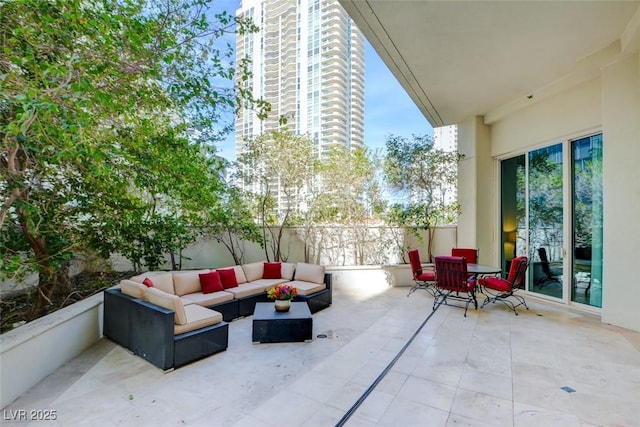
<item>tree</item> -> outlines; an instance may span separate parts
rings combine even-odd
[[[353,241],[354,252],[353,257],[355,264],[360,265],[375,261],[368,259],[376,254],[377,250],[370,250],[379,239],[371,234],[369,220],[382,210],[383,203],[381,195],[381,189],[376,176],[379,161],[375,153],[361,147],[350,149],[344,146],[338,146],[331,149],[328,157],[322,164],[320,168],[320,182],[321,200],[319,204],[321,210],[325,212],[323,220],[346,227],[349,231],[349,236]]]
[[[245,142],[242,155],[238,159],[238,171],[240,180],[256,197],[257,216],[259,224],[262,228],[265,245],[265,257],[270,260],[269,248],[275,261],[286,261],[287,256],[281,247],[284,228],[291,224],[292,216],[299,211],[305,193],[311,186],[315,168],[313,143],[308,137],[294,134],[286,127],[282,129],[270,131]]]
[[[249,195],[234,187],[229,187],[227,195],[223,202],[223,209],[211,209],[208,223],[203,226],[203,230],[216,241],[225,246],[232,256],[237,266],[244,262],[244,257],[243,242],[256,242],[264,246],[263,236],[257,227],[253,217],[253,211],[248,199]]]
[[[448,152],[434,148],[433,142],[429,136],[413,135],[411,140],[400,136],[390,135],[385,142],[386,152],[384,171],[386,181],[399,197],[401,201],[392,206],[387,215],[387,220],[393,225],[409,225],[415,231],[422,229],[429,231],[428,258],[431,260],[433,237],[437,225],[454,221],[459,212],[459,206],[454,197],[457,181],[457,165],[463,156],[457,152]]]
[[[89,243],[104,255],[120,250],[129,251],[133,261],[156,265],[159,251],[175,250],[191,238],[189,231],[205,205],[210,204],[225,190],[220,182],[220,163],[211,152],[211,147],[230,127],[221,118],[226,109],[235,110],[243,99],[254,104],[260,117],[265,117],[270,106],[240,86],[249,77],[246,61],[233,66],[231,45],[217,47],[227,32],[258,30],[251,22],[223,12],[210,17],[207,0],[108,0],[89,2],[82,0],[27,0],[0,3],[0,36],[2,51],[0,58],[0,167],[2,172],[0,210],[1,271],[16,278],[33,270],[39,273],[38,293],[29,317],[40,315],[54,291],[69,288],[68,267],[76,252]],[[235,78],[239,86],[216,84]]]

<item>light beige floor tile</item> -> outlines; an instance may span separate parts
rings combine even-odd
[[[637,426],[640,407],[640,333],[602,324],[598,318],[527,297],[531,310],[520,310],[518,316],[495,304],[463,316],[463,309],[442,305],[419,331],[415,333],[431,313],[432,299],[425,293],[416,293],[406,298],[407,288],[381,288],[374,294],[367,289],[334,289],[334,306],[314,314],[314,341],[307,343],[251,344],[252,317],[231,321],[228,350],[167,373],[104,339],[42,381],[3,410],[53,409],[58,413],[57,421],[20,423],[3,420],[3,426],[96,426],[109,425],[136,426],[287,426],[322,427],[335,425],[350,409],[395,358],[395,363],[345,425],[350,426],[532,426],[536,425]],[[576,389],[572,394],[561,389],[563,385]],[[415,336],[413,343],[405,348],[406,341]],[[397,353],[404,348],[404,354],[396,359]]]
[[[513,426],[513,404],[511,400],[503,399],[497,397],[462,389],[458,389],[451,410],[453,414],[460,415],[470,419],[497,426],[506,427]]]
[[[460,380],[459,387],[466,390],[473,391],[505,399],[512,400],[513,396],[512,387],[512,381],[511,377],[508,377],[481,372],[467,367],[464,371]]]
[[[549,411],[533,406],[514,403],[514,427],[528,427],[551,426],[576,427],[581,427],[585,424],[581,424],[579,417],[576,416],[567,412],[553,411]]]
[[[431,407],[417,402],[396,397],[391,403],[387,410],[377,424],[378,426],[393,427],[403,426],[404,427],[436,427],[445,426],[448,418],[448,412]]]
[[[368,395],[366,399],[357,409],[356,413],[359,417],[372,422],[378,422],[389,406],[394,399],[394,395],[374,390]]]
[[[415,377],[409,377],[398,393],[397,397],[430,406],[447,412],[451,409],[456,393],[456,388],[439,383]]]

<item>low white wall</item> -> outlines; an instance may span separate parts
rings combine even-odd
[[[62,365],[72,359],[97,341],[102,335],[102,308],[103,296],[101,292],[91,297],[0,335],[0,407],[5,407]]]

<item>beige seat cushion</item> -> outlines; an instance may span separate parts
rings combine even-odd
[[[214,292],[205,294],[201,292],[193,293],[185,295],[181,297],[185,306],[191,303],[206,307],[222,303],[228,301],[233,300],[234,296],[232,293],[225,291],[218,291]]]
[[[160,273],[156,272],[152,272],[150,273],[146,273],[136,276],[131,277],[130,280],[138,282],[143,283],[144,279],[148,277],[153,283],[153,287],[160,290],[170,294],[175,294],[173,282],[173,274],[170,272],[164,272]]]
[[[206,270],[183,271],[173,271],[173,282],[176,296],[183,296],[187,294],[201,292],[201,285],[200,281],[199,274],[208,272],[211,270],[205,269]]]
[[[326,285],[324,282],[320,284],[306,281],[295,280],[288,283],[296,287],[298,291],[298,295],[307,296],[322,290],[326,289]]]
[[[274,287],[278,284],[288,283],[290,280],[282,278],[280,279],[259,279],[252,282],[250,283],[253,284],[262,286],[267,290],[268,290]]]
[[[222,322],[223,318],[222,314],[216,311],[194,304],[183,307],[188,321],[184,324],[174,326],[174,334],[176,335],[191,331]]]
[[[262,279],[264,270],[264,262],[255,262],[253,263],[245,264],[242,266],[247,282],[251,282],[260,279]]]
[[[179,325],[183,325],[187,323],[187,320],[185,312],[185,308],[181,299],[176,295],[169,294],[156,288],[147,288],[146,293],[147,301],[153,304],[166,308],[175,312],[175,324]]]
[[[298,262],[296,266],[295,273],[295,280],[305,281],[319,284],[324,282],[325,269],[326,268],[322,265],[303,263]]]
[[[130,280],[125,279],[120,282],[120,288],[122,293],[126,295],[130,296],[134,298],[145,299],[145,293],[147,286],[137,282]]]
[[[230,288],[226,289],[225,292],[229,292],[233,294],[236,299],[245,297],[259,294],[265,292],[265,287],[262,285],[249,282],[239,285],[238,287]]]

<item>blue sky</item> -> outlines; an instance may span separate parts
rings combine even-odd
[[[375,149],[384,147],[385,138],[391,134],[408,137],[414,134],[434,134],[431,126],[379,57],[367,40],[365,48],[365,144],[368,148]],[[222,145],[219,154],[230,160],[235,160],[235,135],[230,135]],[[233,14],[240,4],[240,0],[220,0],[214,2],[214,9],[222,8]]]
[[[365,145],[370,148],[383,147],[386,137],[390,134],[409,137],[413,134],[428,134],[433,135],[433,129],[406,92],[379,57],[367,40],[365,50]]]

